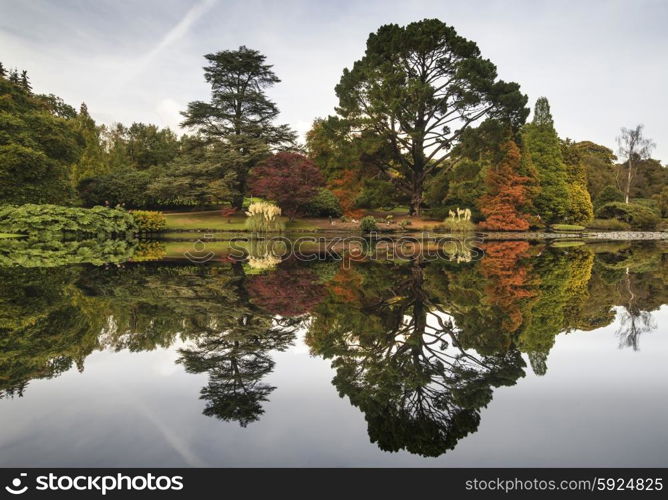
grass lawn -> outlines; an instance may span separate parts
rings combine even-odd
[[[242,215],[236,215],[227,217],[222,215],[219,211],[213,211],[209,212],[189,213],[165,213],[166,219],[166,228],[167,232],[198,230],[227,231],[245,231],[245,221],[246,217]],[[317,230],[318,226],[307,219],[296,220],[291,223],[287,223],[287,218],[283,218],[286,223],[286,231],[310,231]]]
[[[553,230],[562,231],[582,231],[586,228],[584,226],[567,224],[554,224],[550,226]]]

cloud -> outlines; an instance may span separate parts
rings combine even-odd
[[[135,61],[128,63],[128,70],[121,73],[120,79],[115,82],[116,89],[125,85],[131,81],[143,71],[148,68],[155,59],[164,51],[173,44],[187,35],[195,22],[215,5],[217,0],[202,0],[191,8],[181,20],[164,35],[161,39],[151,50]]]

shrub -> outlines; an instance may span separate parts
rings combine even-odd
[[[305,215],[312,217],[340,217],[343,213],[339,200],[329,189],[321,188],[315,196],[305,205],[304,210]]]
[[[360,220],[360,228],[363,233],[368,233],[372,232],[377,231],[377,223],[375,217],[371,216],[366,216]]]
[[[404,230],[413,223],[409,220],[405,219],[401,221],[400,221],[398,225],[399,225],[400,229]]]
[[[122,234],[137,231],[137,225],[132,215],[124,210],[112,209],[98,206],[90,209],[58,206],[59,205],[41,205],[27,204],[19,206],[13,206],[9,205],[0,207],[0,231],[33,235],[38,234],[47,238],[59,235],[73,236],[88,235],[105,235]]]
[[[442,226],[444,230],[452,232],[472,232],[476,230],[476,225],[469,220],[468,220],[449,217],[444,220],[443,226]]]
[[[602,189],[595,201],[595,205],[597,208],[608,203],[615,202],[624,202],[624,196],[622,192],[616,187],[612,185],[608,185]]]
[[[139,232],[156,232],[163,231],[166,227],[166,217],[162,212],[156,211],[148,211],[134,210],[130,212],[136,223]]]
[[[632,228],[651,230],[655,229],[660,220],[656,212],[645,206],[637,204],[627,204],[619,202],[611,202],[600,207],[596,212],[597,218],[608,219],[616,218],[630,224]]]
[[[629,230],[631,226],[627,223],[617,219],[595,219],[586,226],[590,229],[622,231]]]

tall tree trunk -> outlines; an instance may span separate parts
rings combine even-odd
[[[632,170],[633,166],[632,162],[631,155],[629,155],[628,163],[628,167],[627,180],[625,192],[625,203],[629,205],[630,195],[630,191],[632,179]]]

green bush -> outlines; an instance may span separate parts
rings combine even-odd
[[[601,191],[595,201],[595,207],[600,207],[608,203],[615,202],[624,202],[624,196],[622,192],[616,187],[612,185],[606,185]]]
[[[366,216],[361,219],[360,224],[360,228],[363,233],[368,233],[372,232],[377,231],[377,223],[375,217],[371,216]]]
[[[152,211],[132,210],[130,212],[136,223],[139,232],[157,232],[165,230],[166,226],[166,217],[162,212],[156,211]]]
[[[587,225],[588,229],[604,230],[623,231],[628,230],[632,227],[627,223],[617,219],[594,219],[591,223]]]
[[[627,204],[619,202],[611,202],[600,207],[596,212],[596,217],[603,219],[617,219],[629,223],[632,228],[650,230],[655,229],[660,220],[660,218],[655,211],[645,206],[633,203]]]
[[[38,234],[44,237],[53,237],[59,235],[70,236],[93,235],[107,235],[133,233],[137,231],[137,225],[132,215],[124,210],[112,209],[98,206],[90,209],[67,207],[55,205],[43,205],[28,204],[19,206],[6,205],[0,207],[0,231],[4,232],[34,235]]]
[[[136,240],[118,239],[97,239],[63,240],[56,239],[44,240],[40,238],[25,238],[6,241],[0,247],[0,268],[16,266],[30,268],[35,267],[40,268],[61,266],[75,264],[92,264],[98,266],[110,263],[118,264],[130,260],[134,255],[136,248]]]
[[[378,179],[365,179],[363,183],[362,191],[355,201],[355,208],[373,209],[377,208],[390,209],[395,208],[402,200],[398,193],[396,188],[391,182]]]
[[[321,188],[318,192],[304,207],[304,212],[306,216],[313,217],[340,217],[343,213],[338,199],[329,189]]]
[[[445,230],[451,232],[472,232],[476,230],[476,225],[469,220],[453,218],[449,217],[444,220],[442,228]]]

